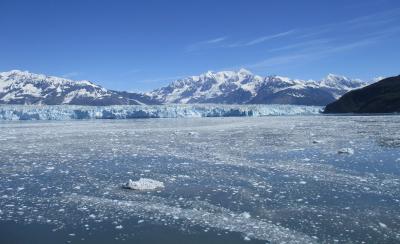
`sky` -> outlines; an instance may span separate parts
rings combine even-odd
[[[247,69],[258,75],[278,75],[301,79],[320,79],[331,73],[368,80],[380,76],[400,75],[400,1],[396,0],[242,0],[208,0],[194,1],[172,0],[139,0],[135,1],[121,0],[34,0],[0,0],[0,72],[16,69],[79,80],[89,80],[110,89],[134,91],[149,91],[180,78],[212,71]]]

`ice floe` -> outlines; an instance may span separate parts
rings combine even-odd
[[[342,148],[338,150],[338,154],[346,154],[350,155],[354,154],[354,149],[350,148]]]
[[[137,181],[132,181],[130,178],[129,180],[124,186],[123,184],[123,188],[128,189],[143,191],[149,190],[153,190],[157,189],[164,188],[164,183],[156,180],[145,178],[141,178]]]

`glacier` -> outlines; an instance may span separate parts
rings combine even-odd
[[[94,119],[127,119],[150,118],[188,118],[211,117],[256,117],[286,115],[318,115],[324,107],[316,106],[288,105],[232,105],[210,104],[192,104],[188,105],[180,104],[168,105],[126,105],[104,106],[88,106],[66,105],[0,105],[0,120],[71,120]]]

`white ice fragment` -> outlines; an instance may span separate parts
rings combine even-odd
[[[248,219],[251,217],[250,213],[246,212],[244,212],[241,214],[243,218]]]
[[[121,225],[119,225],[114,228],[118,229],[122,229],[124,227]]]
[[[387,225],[381,222],[379,222],[379,226],[382,228],[387,228]]]
[[[338,150],[338,154],[346,154],[350,155],[354,154],[354,150],[351,148],[342,148]]]
[[[252,239],[250,237],[246,236],[244,237],[244,241],[250,241]]]
[[[123,187],[127,189],[138,190],[143,190],[141,191],[148,190],[154,190],[160,188],[164,188],[164,183],[156,180],[145,178],[141,178],[137,181],[128,180],[130,181],[123,186]]]

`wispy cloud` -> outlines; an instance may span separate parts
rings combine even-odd
[[[333,40],[332,39],[324,38],[320,38],[322,39],[309,40],[286,45],[285,46],[281,46],[274,48],[269,49],[268,51],[273,52],[284,51],[293,49],[306,48],[311,46],[321,45],[329,43]]]
[[[253,63],[240,66],[251,68],[264,68],[275,67],[285,65],[296,65],[299,63],[323,58],[338,53],[374,45],[388,39],[397,36],[400,32],[400,26],[394,25],[387,25],[387,23],[395,20],[400,20],[400,9],[392,10],[359,17],[333,24],[323,25],[297,31],[304,34],[299,37],[296,41],[292,40],[286,44],[281,46],[277,46],[269,49],[270,55],[266,59]]]
[[[305,62],[322,58],[333,54],[367,46],[376,43],[381,39],[385,38],[387,36],[374,34],[367,38],[360,40],[346,43],[336,44],[332,41],[326,42],[322,45],[310,45],[305,48],[289,54],[271,56],[263,60],[254,63],[240,66],[251,68],[268,68],[280,66],[284,65],[297,64],[300,62]]]
[[[218,37],[220,38],[216,38],[214,39],[208,40],[202,43],[208,44],[212,44],[221,42],[227,39],[227,37]]]
[[[359,24],[363,25],[367,24],[371,24],[379,22],[380,23],[385,23],[389,22],[393,20],[393,18],[398,18],[400,13],[400,8],[397,8],[389,10],[375,13],[358,17],[339,23],[339,24],[343,23],[344,24],[352,24],[354,25]]]
[[[389,22],[394,22],[399,20],[400,12],[400,7],[395,9],[389,10],[367,15],[361,16],[346,20],[322,25],[305,28],[298,32],[303,33],[298,37],[305,38],[309,38],[315,36],[321,35],[325,35],[331,33],[335,31],[344,32],[352,32],[357,29],[365,29],[378,28],[383,27],[385,29]]]
[[[295,30],[291,30],[289,31],[283,32],[271,35],[269,35],[257,38],[248,42],[243,45],[245,46],[250,46],[258,44],[274,39],[287,36],[292,34],[296,31]]]
[[[287,64],[290,63],[303,59],[307,58],[309,56],[306,54],[288,54],[290,55],[285,55],[273,56],[260,61],[255,63],[244,65],[240,65],[243,67],[255,69],[256,68],[265,68],[274,67]]]
[[[288,36],[296,32],[298,30],[292,29],[294,30],[291,30],[279,33],[268,35],[262,36],[249,41],[235,42],[236,43],[227,44],[221,47],[233,48],[242,47],[246,47],[255,45],[263,43],[271,40]]]
[[[226,36],[222,36],[220,37],[219,37],[195,43],[191,44],[186,47],[186,51],[188,52],[192,52],[197,50],[209,48],[215,47],[215,43],[216,44],[220,43],[226,40],[227,38]]]
[[[289,30],[284,32],[262,36],[251,40],[234,42],[235,40],[231,37],[228,39],[233,43],[228,44],[227,37],[216,38],[207,42],[199,42],[203,45],[217,44],[212,48],[244,48],[260,44],[266,44],[263,49],[268,48],[265,53],[266,58],[252,63],[240,64],[231,68],[243,67],[251,69],[262,69],[274,67],[282,67],[295,66],[304,63],[326,58],[335,55],[353,50],[374,46],[390,38],[399,38],[400,26],[394,24],[400,21],[400,8],[391,10],[379,12],[333,23],[303,28]]]
[[[228,43],[225,41],[229,38],[225,36],[218,37],[213,39],[203,41],[192,44],[186,47],[186,51],[190,52],[210,48],[240,48],[253,46],[268,42],[277,39],[285,40],[285,42],[290,42],[284,47],[280,47],[278,46],[270,49],[276,51],[281,51],[302,46],[308,44],[312,44],[312,42],[321,41],[321,36],[331,35],[335,36],[339,33],[345,33],[347,34],[342,36],[352,35],[355,30],[360,30],[374,28],[383,28],[389,24],[387,23],[398,21],[400,14],[400,8],[357,17],[339,22],[321,25],[305,28],[293,29],[278,33],[261,36],[251,40]],[[304,42],[298,43],[300,39],[308,40]],[[313,40],[312,38],[316,38],[318,40]],[[295,39],[296,43],[293,42]]]

